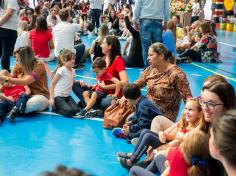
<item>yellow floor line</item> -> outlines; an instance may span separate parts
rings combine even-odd
[[[217,72],[204,67],[199,65],[195,63],[190,63],[193,65],[207,71],[213,73],[224,77],[225,78],[234,82],[236,82],[236,79],[234,78],[229,77],[225,75],[221,74]]]

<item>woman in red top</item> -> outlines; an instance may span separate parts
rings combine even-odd
[[[46,20],[43,16],[39,16],[36,20],[36,28],[30,31],[30,37],[31,45],[36,57],[41,60],[46,61],[50,61],[55,59],[55,55],[54,57],[51,53],[50,55],[50,49],[53,49],[53,43],[51,31],[48,28]]]
[[[118,39],[114,36],[106,36],[101,45],[102,51],[103,52],[105,56],[104,56],[106,63],[107,67],[107,71],[113,76],[119,80],[122,88],[127,85],[128,85],[128,76],[126,71],[124,62],[121,56],[120,47],[120,43]],[[90,88],[80,81],[78,81],[74,83],[73,88],[74,93],[78,96],[81,101],[82,105],[83,107],[84,105],[84,100],[82,95],[84,91],[89,89]],[[100,106],[105,109],[109,106],[110,106],[112,101],[114,98],[111,96],[106,96],[106,97],[102,99]],[[112,84],[108,86],[103,87],[103,83],[98,84],[101,88],[110,89],[115,89],[116,84]],[[122,95],[121,93],[119,97],[123,96]]]

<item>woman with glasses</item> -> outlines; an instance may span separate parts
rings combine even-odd
[[[203,111],[205,119],[207,122],[212,123],[214,119],[222,115],[223,112],[227,110],[235,108],[236,103],[234,87],[233,89],[232,85],[227,82],[217,81],[203,85],[201,96],[199,99],[199,103],[201,104]]]
[[[28,46],[27,46],[17,49],[14,53],[16,61],[16,64],[13,69],[11,77],[3,75],[0,74],[0,82],[7,82],[15,84],[26,85],[28,85],[31,91],[29,100],[27,102],[26,106],[25,113],[35,112],[36,111],[42,111],[48,108],[49,102],[48,103],[49,93],[47,83],[47,78],[46,71],[44,65],[40,62],[36,60],[33,50]]]
[[[17,30],[18,18],[17,14],[19,10],[19,6],[17,2],[17,0],[1,0],[0,3],[0,51],[1,63],[2,69],[5,69],[9,71],[10,73],[10,56],[12,55],[14,48],[15,43],[17,38]]]

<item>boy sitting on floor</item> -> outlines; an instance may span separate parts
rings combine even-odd
[[[140,88],[135,84],[130,84],[123,89],[123,94],[126,99],[134,106],[135,106],[135,111],[133,116],[129,117],[126,123],[124,124],[122,129],[117,128],[113,129],[113,134],[118,134],[116,131],[122,130],[120,131],[124,134],[119,134],[119,136],[123,136],[126,138],[127,142],[131,142],[131,139],[138,137],[143,129],[150,129],[153,118],[161,114],[160,110],[158,109],[154,103],[145,96],[142,96],[141,93]]]
[[[104,59],[99,57],[95,59],[92,65],[93,70],[96,74],[97,83],[92,90],[90,90],[83,92],[83,96],[86,104],[86,107],[80,111],[77,115],[77,116],[86,117],[96,116],[96,111],[92,110],[92,107],[96,104],[94,103],[99,102],[105,97],[109,94],[111,94],[111,84],[115,84],[115,93],[111,96],[116,97],[118,97],[120,92],[121,86],[119,80],[111,75],[110,73],[106,71],[106,63]]]

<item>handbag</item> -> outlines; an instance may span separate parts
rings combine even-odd
[[[114,103],[105,110],[104,115],[103,127],[111,129],[115,127],[120,127],[122,128],[127,118],[130,114],[134,112],[135,107],[126,100],[123,102],[122,103],[118,101],[117,99],[115,103]]]

